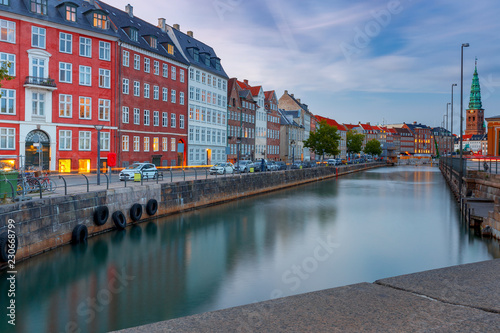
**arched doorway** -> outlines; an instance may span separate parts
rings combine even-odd
[[[26,156],[25,161],[25,168],[40,168],[41,165],[43,170],[48,170],[50,163],[50,139],[46,132],[39,130],[33,130],[27,134],[25,144],[25,152]]]

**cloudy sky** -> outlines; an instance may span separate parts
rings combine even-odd
[[[460,45],[469,42],[471,47],[464,49],[464,110],[468,105],[471,81],[476,56],[486,116],[500,115],[500,3],[496,0],[467,1],[463,0],[307,0],[105,0],[110,4],[123,10],[128,2],[134,7],[134,14],[154,24],[163,16],[169,25],[179,24],[182,31],[193,30],[195,37],[212,46],[222,60],[222,64],[229,76],[249,80],[251,85],[262,85],[265,90],[276,90],[279,99],[285,89],[307,104],[313,113],[333,118],[344,123],[370,122],[374,124],[409,122],[417,121],[432,126],[440,126],[446,111],[446,103],[451,102],[451,84],[456,82],[454,111],[455,115],[454,130],[456,134],[459,126],[460,96]]]

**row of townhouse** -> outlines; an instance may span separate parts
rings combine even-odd
[[[10,63],[9,74],[14,79],[2,82],[0,102],[0,162],[12,166],[40,166],[49,170],[89,172],[99,166],[106,167],[109,153],[117,153],[117,167],[125,167],[134,162],[151,162],[159,166],[208,165],[228,160],[236,161],[239,157],[253,159],[292,160],[291,149],[301,161],[315,158],[302,142],[315,127],[316,121],[306,105],[285,92],[279,100],[274,90],[265,91],[261,86],[250,86],[247,80],[229,79],[212,47],[194,38],[193,32],[182,33],[178,25],[169,26],[162,17],[153,25],[135,16],[131,4],[121,10],[97,0],[1,0],[0,5],[0,60],[3,65]],[[295,127],[283,137],[282,124],[289,120]],[[97,156],[98,142],[101,154]]]

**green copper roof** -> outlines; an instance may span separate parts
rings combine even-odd
[[[470,96],[469,109],[475,110],[482,109],[481,95],[480,88],[479,80],[477,70],[477,59],[476,61],[475,72],[474,72],[471,89]]]

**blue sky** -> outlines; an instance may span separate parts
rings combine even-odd
[[[456,82],[454,111],[455,115],[454,132],[459,128],[460,94],[460,47],[462,43],[470,43],[470,47],[464,50],[464,109],[467,108],[475,58],[478,57],[478,69],[486,117],[500,114],[500,22],[500,2],[493,0],[474,1],[452,0],[419,1],[415,0],[338,0],[334,1],[314,0],[147,0],[107,0],[106,2],[123,10],[128,2],[134,7],[134,14],[154,24],[163,16],[169,25],[179,23],[182,31],[194,30],[194,36],[213,47],[222,60],[222,64],[229,76],[249,80],[251,85],[262,85],[265,90],[276,90],[278,97],[287,90],[308,105],[313,113],[333,118],[344,123],[370,122],[374,124],[409,122],[417,121],[432,126],[440,126],[446,111],[446,103],[451,102],[451,84]]]

